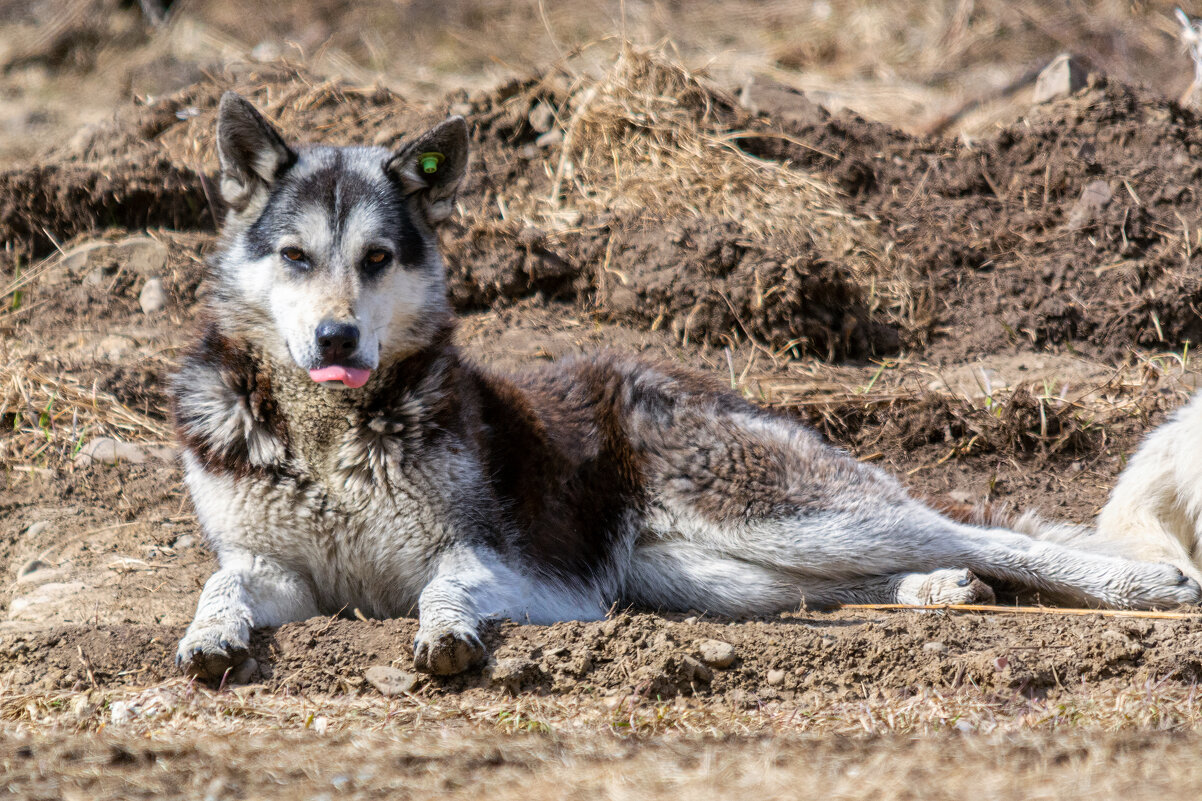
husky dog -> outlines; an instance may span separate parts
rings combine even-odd
[[[456,350],[435,226],[450,215],[469,158],[466,121],[453,117],[397,149],[288,145],[248,102],[227,93],[219,111],[220,189],[228,207],[203,334],[185,357],[172,387],[188,485],[202,528],[220,560],[178,650],[178,661],[191,672],[213,678],[245,661],[251,629],[353,610],[372,616],[418,615],[415,668],[435,674],[455,674],[485,659],[480,623],[492,617],[539,623],[602,618],[615,603],[743,616],[845,602],[960,603],[993,598],[982,577],[1086,604],[1142,608],[1200,602],[1200,586],[1172,566],[1087,553],[1006,530],[955,522],[909,496],[895,479],[826,444],[807,428],[683,369],[609,353],[567,360],[524,374],[504,377],[472,364]]]

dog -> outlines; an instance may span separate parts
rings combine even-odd
[[[178,647],[178,663],[193,674],[215,679],[246,661],[251,629],[354,610],[368,616],[418,615],[413,661],[418,671],[455,675],[487,659],[479,628],[490,617],[535,623],[602,619],[615,604],[743,617],[841,603],[955,604],[992,600],[988,579],[1087,604],[1141,609],[1199,603],[1200,586],[1173,566],[1093,554],[999,528],[958,523],[911,497],[893,477],[825,443],[817,434],[784,414],[757,407],[714,381],[674,366],[604,352],[506,376],[473,364],[457,351],[436,227],[451,214],[468,164],[469,130],[463,118],[453,117],[395,149],[291,145],[245,100],[230,92],[219,103],[220,193],[228,207],[204,314],[204,327],[173,378],[174,413],[190,496],[220,568],[204,585],[195,617]]]
[[[1190,402],[1176,411],[1169,421],[1156,429],[1145,439],[1120,474],[1110,498],[1098,517],[1095,531],[1079,540],[1084,546],[1133,559],[1161,561],[1175,565],[1194,581],[1202,584],[1202,393],[1198,393]]]

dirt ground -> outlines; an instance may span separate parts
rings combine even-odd
[[[754,401],[789,410],[840,446],[895,473],[917,494],[944,505],[997,504],[1088,524],[1138,441],[1198,387],[1193,349],[1202,336],[1202,135],[1197,114],[1175,101],[1193,77],[1167,4],[1083,3],[1061,11],[1025,3],[614,3],[176,2],[165,24],[147,24],[136,3],[109,1],[0,3],[0,566],[0,761],[5,789],[23,798],[465,797],[658,797],[1001,798],[1195,798],[1202,790],[1202,618],[839,609],[748,621],[617,609],[602,623],[493,627],[486,638],[495,655],[486,668],[446,681],[408,675],[415,620],[316,619],[257,633],[249,683],[206,688],[176,675],[172,654],[213,564],[182,488],[164,386],[208,289],[203,270],[221,212],[213,190],[215,102],[235,87],[296,139],[389,144],[451,112],[465,114],[473,131],[472,175],[443,238],[461,345],[477,360],[508,368],[606,346],[648,353],[720,375]],[[1033,106],[1027,72],[1068,48],[1091,66],[1088,83],[1070,96]],[[365,675],[379,665],[400,669],[404,692],[386,698]],[[730,647],[731,660],[713,658],[714,640]]]

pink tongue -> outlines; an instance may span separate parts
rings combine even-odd
[[[334,365],[318,369],[309,370],[310,378],[316,382],[339,381],[352,388],[362,387],[369,379],[372,370],[361,368],[353,368]]]

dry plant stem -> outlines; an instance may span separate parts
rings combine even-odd
[[[1202,613],[1192,612],[1059,608],[1033,606],[965,605],[918,605],[896,604],[844,604],[837,608],[852,610],[923,610],[965,612],[986,612],[995,613],[1079,616],[1087,616],[1177,620],[1202,618]]]

